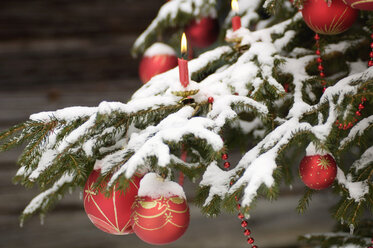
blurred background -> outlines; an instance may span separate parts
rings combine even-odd
[[[139,59],[131,58],[130,49],[135,39],[151,22],[164,0],[4,0],[0,4],[0,130],[4,130],[14,124],[25,121],[32,113],[76,105],[85,106],[97,106],[102,100],[126,102],[141,85],[137,72]],[[22,229],[19,225],[18,216],[31,199],[38,193],[38,189],[27,189],[13,185],[11,180],[17,170],[16,161],[21,149],[0,154],[0,247],[94,247],[153,247],[144,243],[134,235],[114,236],[101,232],[92,225],[85,214],[79,190],[67,196],[43,220],[36,216],[26,222]],[[335,197],[328,191],[316,194],[307,213],[302,215],[297,214],[295,209],[304,187],[297,178],[293,187],[283,187],[280,198],[276,201],[259,200],[249,221],[249,226],[257,245],[262,248],[303,247],[297,243],[298,235],[313,232],[323,232],[331,230],[333,223],[329,215],[329,208],[335,201]],[[212,219],[201,215],[199,210],[191,203],[191,223],[185,235],[175,243],[165,246],[178,248],[187,247],[248,247],[236,215],[225,214]],[[185,186],[189,201],[193,200],[193,184],[187,181]]]

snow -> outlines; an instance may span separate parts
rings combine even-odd
[[[255,120],[248,122],[249,121],[239,120],[238,121],[237,125],[241,128],[244,133],[248,133],[247,134],[259,129],[259,128],[263,127],[263,125],[262,121],[258,118],[253,119]]]
[[[353,199],[357,202],[364,200],[364,195],[365,195],[370,192],[369,191],[369,186],[367,182],[366,181],[358,182],[353,182],[352,174],[348,174],[347,177],[339,167],[338,169],[336,178],[339,184],[343,185],[348,191],[351,199]]]
[[[176,53],[173,48],[163,43],[158,42],[156,43],[155,43],[146,50],[144,54],[144,57],[150,57],[158,55],[167,55],[176,56]]]
[[[373,162],[373,146],[372,146],[367,149],[366,150],[360,157],[361,158],[357,160],[353,163],[352,168],[354,168],[356,173],[357,173],[361,170],[367,167],[369,164]]]
[[[39,160],[37,167],[31,173],[31,170],[28,170],[29,176],[29,180],[34,181],[38,178],[40,174],[50,166],[52,165],[58,153],[55,149],[56,144],[56,140],[58,135],[62,129],[58,128],[49,134],[47,142],[43,142],[41,146],[41,150],[43,151]]]
[[[343,147],[354,140],[357,136],[360,136],[364,134],[364,131],[368,129],[373,123],[373,116],[370,116],[361,120],[352,128],[351,129],[347,137],[342,140],[341,143],[341,147]]]
[[[49,121],[54,118],[58,120],[72,121],[93,115],[96,112],[97,108],[95,107],[84,107],[77,106],[73,107],[70,107],[55,111],[50,111],[42,112],[35,114],[30,115],[30,120],[39,121]]]
[[[228,191],[229,187],[230,178],[230,174],[226,172],[219,168],[216,162],[212,162],[207,168],[200,183],[200,187],[206,186],[210,186],[209,195],[206,200],[204,206],[208,205],[213,199],[215,195],[219,196],[219,197],[223,198],[226,192]]]
[[[311,142],[306,149],[306,156],[310,156],[319,155],[323,156],[328,154],[331,155],[326,151],[321,149],[317,149],[313,143]]]
[[[244,196],[241,204],[244,206],[249,206],[256,196],[259,188],[263,183],[269,188],[273,186],[274,180],[272,176],[273,172],[277,166],[275,162],[275,153],[265,153],[260,156],[254,160],[251,164],[246,170],[243,176],[239,179],[237,183],[240,184],[244,181],[246,181],[247,185],[244,190]]]
[[[217,3],[216,0],[173,0],[165,3],[161,8],[158,13],[156,18],[154,18],[152,22],[148,27],[137,39],[134,44],[133,49],[136,50],[145,50],[145,40],[153,39],[150,37],[156,35],[160,25],[164,27],[173,27],[175,20],[180,14],[185,15],[185,14],[194,16],[196,20],[197,19],[203,17],[217,17],[217,12],[215,8]]]
[[[206,140],[207,144],[216,151],[223,149],[223,142],[218,134],[217,134],[210,130],[216,126],[215,122],[207,118],[193,117],[194,110],[195,109],[189,106],[185,106],[177,112],[164,119],[156,126],[150,126],[138,133],[133,133],[131,136],[127,146],[123,152],[124,154],[130,152],[135,152],[129,160],[114,174],[109,183],[110,186],[123,172],[128,179],[136,172],[137,168],[148,165],[147,159],[151,157],[156,157],[158,166],[165,167],[171,162],[171,154],[167,142],[177,142],[185,135],[191,134],[196,138]]]
[[[53,186],[47,190],[39,194],[38,196],[34,197],[24,210],[23,213],[25,215],[34,213],[37,210],[42,207],[47,203],[48,199],[49,196],[55,193],[62,187],[66,184],[67,184],[71,183],[74,179],[75,178],[74,174],[64,174],[59,180],[55,182]]]
[[[352,238],[354,236],[350,233],[344,232],[334,232],[332,233],[314,233],[303,235],[306,239],[313,239],[313,237],[319,237],[321,236],[327,238],[325,239],[329,239],[337,237],[348,239]],[[335,246],[336,245],[329,246],[332,248],[365,248],[371,244],[371,238],[369,237],[365,238],[361,238],[360,242],[361,241],[362,241],[366,242],[366,246],[362,246],[354,244],[344,243],[346,244]]]
[[[360,58],[358,61],[354,62],[347,62],[349,66],[350,70],[350,71],[349,75],[353,75],[354,74],[359,73],[367,69],[368,67],[367,68],[367,63],[365,61],[361,61]]]
[[[75,143],[80,138],[89,131],[89,129],[93,127],[95,125],[95,121],[97,116],[97,114],[93,114],[87,121],[80,126],[74,130],[67,136],[66,136],[57,148],[57,152],[60,153],[64,152],[69,146],[70,145]]]
[[[166,180],[161,177],[155,173],[148,173],[141,179],[138,194],[139,197],[143,197],[147,196],[152,198],[155,199],[162,197],[166,197],[167,198],[175,196],[182,197],[180,198],[186,199],[186,197],[182,187],[177,183],[175,182]]]

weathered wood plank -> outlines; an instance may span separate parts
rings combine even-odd
[[[62,0],[37,0],[33,1],[21,0],[13,1],[0,1],[0,82],[2,89],[17,89],[30,85],[50,85],[63,84],[67,82],[78,82],[82,84],[100,80],[104,81],[119,80],[129,77],[133,78],[137,77],[138,61],[131,57],[130,50],[135,39],[150,23],[155,16],[159,8],[164,1],[160,0],[144,0],[140,1],[118,0],[78,0],[74,1]]]
[[[113,34],[134,33],[139,33],[149,24],[149,20],[155,17],[156,12],[164,1],[162,0],[143,0],[139,1],[125,0],[78,0],[74,1],[66,0],[12,0],[12,1],[0,1],[0,40],[29,39],[33,40],[36,37],[42,38],[59,37],[59,38],[71,36],[80,37],[89,37],[96,36],[100,37]]]

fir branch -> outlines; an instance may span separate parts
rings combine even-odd
[[[298,205],[296,209],[297,209],[298,213],[303,214],[305,212],[309,205],[312,198],[312,196],[315,192],[316,191],[307,187],[306,189],[305,187],[305,192],[300,200],[299,199]]]

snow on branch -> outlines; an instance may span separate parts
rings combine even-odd
[[[171,155],[168,143],[179,143],[185,135],[193,135],[195,139],[201,139],[206,141],[207,145],[217,152],[223,148],[223,142],[220,136],[212,131],[216,125],[214,121],[206,118],[198,117],[193,117],[195,109],[189,106],[186,106],[175,113],[168,116],[164,119],[156,126],[150,126],[138,133],[133,133],[129,139],[127,147],[123,150],[122,154],[133,153],[133,154],[120,168],[112,177],[109,183],[109,186],[122,174],[129,178],[142,166],[148,165],[146,160],[154,156],[157,160],[157,166],[164,167],[171,163]],[[109,170],[112,168],[103,168],[104,172]],[[107,166],[111,167],[112,165],[108,164]]]
[[[365,131],[373,125],[373,116],[369,116],[369,117],[363,119],[358,122],[350,131],[347,137],[342,140],[341,142],[341,146],[342,148],[346,146],[347,144],[351,142],[359,136],[363,135]]]
[[[346,190],[347,188],[350,198],[355,200],[355,202],[359,202],[363,200],[364,200],[364,196],[368,193],[369,193],[369,186],[367,182],[366,181],[354,182],[351,174],[345,175],[343,171],[339,168],[338,169],[336,178],[339,184],[341,184]]]
[[[74,178],[74,173],[70,174],[64,174],[59,180],[54,183],[52,187],[41,193],[32,199],[30,203],[27,205],[22,214],[23,216],[30,215],[36,212],[37,210],[42,209],[47,205],[49,200],[50,200],[51,195],[55,194],[57,192],[64,186],[73,182]]]
[[[366,168],[368,166],[373,164],[373,146],[371,146],[361,155],[360,159],[357,160],[353,163],[352,168],[355,169],[355,173],[357,173],[362,170]]]
[[[133,54],[137,54],[143,52],[152,41],[154,41],[155,37],[161,30],[170,27],[174,27],[178,22],[178,25],[185,25],[194,18],[199,18],[208,16],[212,17],[216,17],[217,15],[215,7],[218,1],[214,0],[174,0],[168,2],[163,5],[159,11],[157,16],[148,27],[138,38],[135,42],[133,48]]]
[[[277,166],[276,159],[282,148],[288,144],[297,135],[306,132],[312,134],[321,141],[325,142],[329,136],[338,115],[335,102],[340,103],[348,96],[356,94],[359,87],[356,82],[367,80],[373,77],[373,70],[368,70],[348,77],[341,80],[327,89],[317,105],[311,106],[303,102],[302,90],[304,81],[295,81],[309,78],[304,69],[295,72],[294,82],[295,86],[294,103],[289,112],[288,120],[284,121],[281,125],[266,135],[266,137],[253,148],[246,153],[235,168],[227,172],[212,169],[205,172],[204,178],[219,178],[222,180],[211,182],[207,180],[203,180],[202,186],[210,186],[210,193],[204,205],[208,205],[215,195],[222,196],[228,193],[232,194],[244,185],[244,194],[242,200],[242,206],[248,206],[255,199],[259,187],[263,184],[269,187],[273,186],[274,181],[273,174]],[[368,191],[364,182],[353,182],[339,172],[339,182],[349,189],[351,197],[357,200],[361,199]],[[327,103],[328,105],[328,116],[326,121],[313,126],[306,122],[300,122],[301,118],[312,111],[316,111]],[[295,64],[292,59],[287,59],[282,68],[289,72]],[[239,173],[243,168],[244,174],[233,184],[231,188],[227,186],[232,178],[236,178]],[[309,57],[298,59],[306,63],[312,58]],[[354,189],[363,189],[359,191]],[[300,66],[304,68],[304,64]]]

